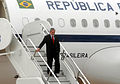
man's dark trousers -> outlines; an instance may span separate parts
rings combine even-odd
[[[55,69],[54,73],[59,73],[60,71],[60,65],[59,58],[59,54],[55,53],[52,53],[48,55],[47,58],[47,62],[51,69],[52,69],[53,62],[53,58],[55,60],[54,67],[55,65]],[[49,69],[47,67],[47,73],[49,73]]]
[[[44,44],[46,44],[46,48],[47,58],[47,62],[51,69],[52,69],[53,58],[55,61],[55,71],[53,72],[58,73],[60,72],[60,65],[59,58],[60,46],[58,38],[55,36],[54,37],[55,41],[54,39],[54,45],[52,39],[50,35],[51,34],[49,34],[45,36],[43,40],[40,44],[38,48],[40,48],[41,49]],[[47,69],[47,73],[49,73],[49,69]]]

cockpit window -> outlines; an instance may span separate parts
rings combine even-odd
[[[119,28],[120,28],[120,20],[117,19],[115,22],[116,27]]]
[[[93,26],[97,28],[98,26],[99,28],[99,23],[97,19],[93,19]]]
[[[74,19],[70,19],[70,24],[72,27],[76,27],[76,20]]]
[[[81,22],[83,27],[87,27],[88,25],[87,20],[86,19],[82,19],[82,21]]]
[[[47,21],[51,24],[49,25],[53,26],[53,20],[50,18],[47,19]]]
[[[107,19],[105,19],[104,22],[104,26],[107,28],[111,27],[110,26],[110,21]]]

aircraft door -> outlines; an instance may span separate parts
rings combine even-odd
[[[0,18],[0,50],[2,50],[6,48],[8,45],[9,47],[10,42],[11,44],[12,37],[12,33],[11,26],[8,20],[4,19],[5,18]]]
[[[43,30],[43,26],[40,24],[43,24],[45,28],[46,26],[47,29],[50,28],[49,24],[44,21],[40,20],[39,20],[37,21],[36,21],[26,24],[23,29],[22,34],[23,40],[27,43],[26,39],[29,38],[31,39],[36,46],[39,46],[40,42],[42,41],[44,37]],[[41,49],[44,50],[45,50],[45,46]],[[28,43],[27,45],[29,45]]]

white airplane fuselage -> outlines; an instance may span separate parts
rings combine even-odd
[[[90,84],[120,84],[120,76],[119,72],[120,68],[120,58],[119,54],[120,44],[120,17],[119,13],[120,9],[120,1],[118,0],[66,0],[26,0],[28,1],[22,0],[3,0],[3,5],[0,9],[4,9],[0,14],[2,14],[0,18],[5,17],[9,20],[12,25],[16,28],[20,35],[21,33],[22,35],[22,30],[25,25],[36,20],[40,19],[49,22],[52,28],[53,26],[56,30],[56,34],[59,38],[62,43],[75,61],[85,74],[90,82],[92,83]]]

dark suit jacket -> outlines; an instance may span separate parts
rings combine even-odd
[[[50,35],[51,34],[49,34],[45,36],[43,40],[40,44],[38,48],[39,48],[41,49],[45,43],[46,45],[47,56],[48,55],[55,53],[53,54],[59,54],[60,50],[60,48],[59,39],[55,36],[54,35],[55,40],[54,41],[54,46],[53,43],[52,39]]]

